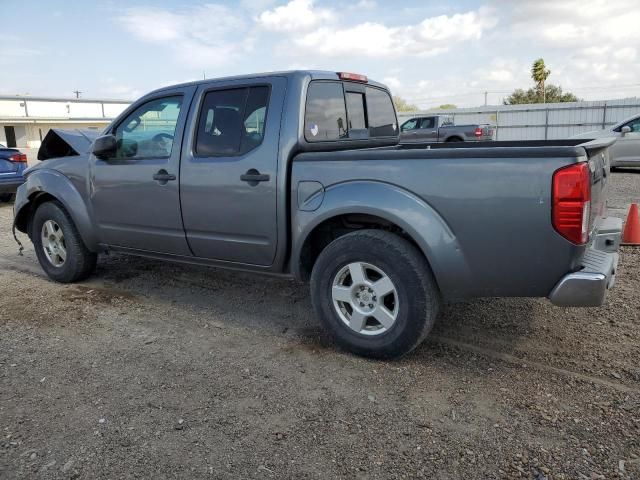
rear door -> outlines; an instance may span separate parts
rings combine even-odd
[[[425,117],[421,118],[417,137],[419,141],[424,142],[438,142],[438,125],[437,123],[438,117],[432,116],[430,117]]]
[[[184,228],[189,245],[196,257],[264,266],[272,265],[277,245],[277,223],[286,219],[277,219],[277,174],[280,126],[287,79],[280,77],[268,77],[262,79],[227,82],[221,86],[201,85],[196,94],[195,107],[186,136],[188,145],[182,160],[180,193]]]

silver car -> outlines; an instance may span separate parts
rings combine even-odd
[[[611,167],[640,167],[640,115],[636,114],[635,116],[628,118],[617,124],[604,130],[592,131],[576,135],[572,138],[587,138],[592,139],[606,137],[617,137],[616,143],[610,147]]]

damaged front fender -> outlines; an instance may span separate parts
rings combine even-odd
[[[99,251],[99,243],[96,235],[91,216],[87,208],[86,203],[78,191],[67,177],[55,170],[44,168],[33,169],[28,176],[26,182],[18,188],[14,208],[14,225],[17,230],[28,234],[30,220],[38,205],[45,201],[54,200],[60,202],[71,217],[88,249],[95,252]]]

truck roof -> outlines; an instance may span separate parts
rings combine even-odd
[[[340,80],[338,72],[315,70],[289,70],[285,71],[266,72],[240,75],[204,79],[195,81],[165,86],[152,91],[145,95],[152,94],[177,87],[191,86],[235,80],[252,79],[277,76],[290,78],[297,77],[310,77],[310,80]],[[380,88],[389,89],[386,85],[372,80],[368,78],[366,85],[376,86]]]

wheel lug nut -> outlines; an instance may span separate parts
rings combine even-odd
[[[362,302],[360,302],[360,306],[363,307],[364,307],[364,303]]]
[[[369,304],[369,306],[368,304],[369,308],[373,308],[373,304]]]

